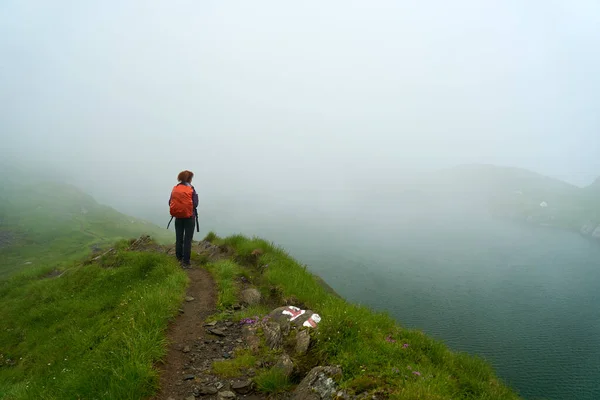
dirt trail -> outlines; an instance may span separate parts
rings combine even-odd
[[[169,346],[165,362],[159,367],[160,375],[160,392],[152,399],[157,400],[175,400],[184,399],[190,395],[189,388],[183,384],[185,375],[194,373],[186,368],[189,359],[187,352],[181,351],[187,346],[191,348],[198,342],[203,340],[205,335],[204,323],[206,318],[215,312],[215,302],[217,295],[214,281],[209,272],[197,266],[195,266],[187,272],[191,282],[187,288],[186,297],[193,297],[192,301],[184,301],[181,307],[182,312],[176,319],[169,328],[168,333]]]

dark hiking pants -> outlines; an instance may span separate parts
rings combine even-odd
[[[194,231],[195,226],[195,222],[194,218],[175,218],[176,242],[176,255],[177,259],[185,264],[190,264],[191,247]]]

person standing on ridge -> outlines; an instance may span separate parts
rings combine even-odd
[[[176,257],[183,267],[187,269],[190,265],[191,247],[194,231],[194,225],[199,231],[197,220],[198,195],[191,183],[194,175],[191,171],[186,170],[179,173],[177,178],[180,183],[173,187],[169,201],[171,220],[167,226],[168,228],[173,218],[175,218],[176,242]]]

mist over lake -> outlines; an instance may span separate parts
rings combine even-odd
[[[359,213],[344,219],[331,219],[327,222],[281,215],[273,218],[263,215],[247,216],[242,220],[223,218],[219,224],[226,231],[237,232],[235,225],[249,234],[255,233],[275,241],[322,278],[345,298],[387,312],[404,326],[420,329],[449,345],[452,349],[480,355],[492,363],[500,377],[527,399],[599,399],[600,395],[600,245],[573,232],[516,223],[495,218],[468,203],[461,207],[458,202],[438,202],[439,206],[428,211],[414,204],[409,212],[398,211],[389,217],[381,210],[369,214]]]

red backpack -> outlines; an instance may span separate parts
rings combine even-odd
[[[188,186],[183,184],[177,184],[173,189],[171,194],[171,198],[169,203],[171,216],[177,218],[190,218],[194,216],[193,192],[194,190],[192,186]]]

